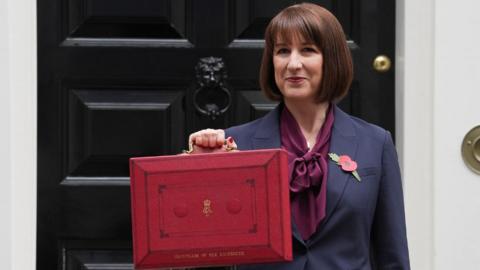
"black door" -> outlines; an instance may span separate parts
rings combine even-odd
[[[175,154],[186,148],[187,137],[190,132],[207,127],[222,128],[251,120],[262,116],[276,105],[265,100],[260,93],[257,80],[263,42],[263,32],[272,15],[295,1],[211,0],[54,0],[38,2],[38,200],[38,214],[37,269],[131,269],[131,229],[128,166],[128,158],[134,156]],[[379,54],[394,55],[394,0],[357,1],[353,0],[329,1],[315,1],[333,11],[344,26],[355,61],[355,78],[351,93],[340,103],[343,110],[394,131],[394,70],[379,74],[371,67],[373,59]]]

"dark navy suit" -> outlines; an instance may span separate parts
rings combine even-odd
[[[289,263],[247,265],[238,266],[238,269],[250,269],[295,270],[300,269],[311,270],[410,269],[406,234],[402,186],[396,151],[390,133],[381,128],[349,115],[334,106],[334,122],[329,152],[341,155],[348,155],[357,162],[361,182],[359,182],[349,173],[344,172],[335,162],[329,161],[328,170],[326,218],[319,226],[315,234],[307,241],[303,241],[293,223],[293,244],[294,260]],[[243,125],[232,127],[226,130],[226,136],[233,136],[240,150],[281,148],[279,125],[280,112],[282,108],[281,105],[264,117]]]

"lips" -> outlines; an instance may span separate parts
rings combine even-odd
[[[292,77],[288,77],[285,79],[289,82],[294,83],[300,83],[304,81],[305,79],[304,77],[294,76],[290,76]]]

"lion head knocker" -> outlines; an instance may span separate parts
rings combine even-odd
[[[227,73],[225,65],[222,58],[212,57],[200,58],[195,68],[197,81],[199,87],[194,91],[193,102],[195,107],[198,112],[209,117],[214,120],[229,109],[231,102],[231,95],[229,90],[224,86],[226,85]]]

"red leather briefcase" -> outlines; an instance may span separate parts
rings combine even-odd
[[[136,269],[150,269],[166,267],[180,267],[224,265],[284,261],[292,260],[292,252],[287,160],[287,155],[282,149],[220,153],[132,158],[130,163],[134,262]]]

